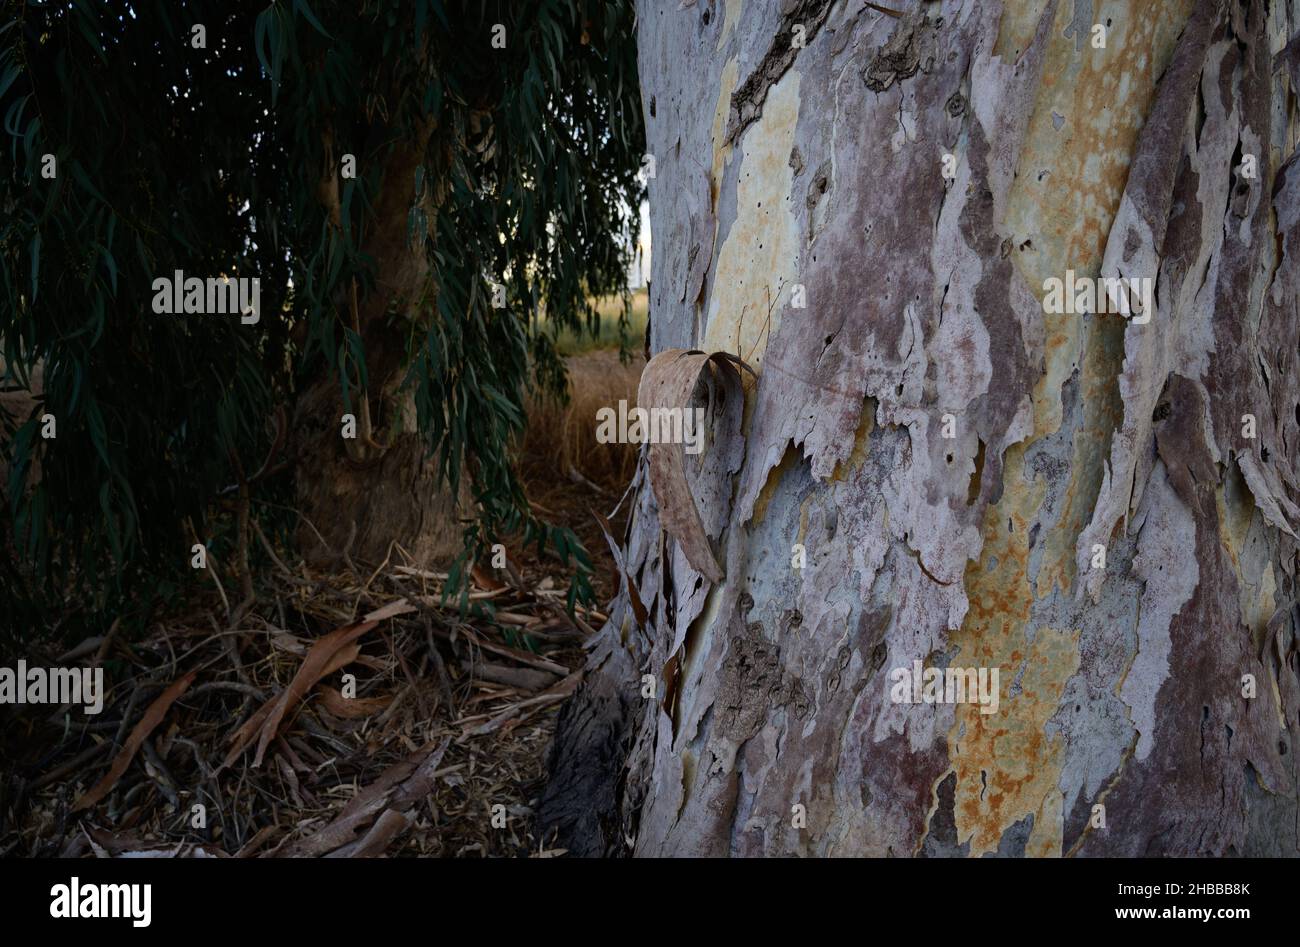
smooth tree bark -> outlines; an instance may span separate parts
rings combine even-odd
[[[730,352],[749,363],[742,406],[707,374],[693,396],[711,409],[708,449],[685,462],[690,494],[721,577],[691,545],[689,508],[642,463],[619,559],[624,585],[591,651],[584,684],[559,719],[541,822],[571,852],[587,855],[1299,855],[1295,732],[1300,728],[1300,659],[1296,627],[1297,444],[1300,440],[1300,165],[1297,161],[1300,3],[1290,0],[942,0],[643,3],[639,4],[640,71],[655,178],[649,183],[653,237],[652,348]],[[1150,316],[1049,311],[1047,280],[1154,279]],[[997,704],[895,700],[894,682],[916,666],[998,670]]]

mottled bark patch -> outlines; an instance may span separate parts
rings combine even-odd
[[[1300,341],[1300,173],[1293,157],[1297,108],[1267,51],[1285,47],[1291,13],[1247,3],[1167,0],[1107,11],[1107,48],[1084,42],[1096,4],[1066,0],[906,4],[904,18],[832,4],[816,41],[768,79],[759,114],[730,136],[733,83],[767,73],[777,11],[763,9],[751,28],[730,3],[718,50],[686,42],[698,15],[644,17],[643,78],[659,109],[655,148],[697,156],[710,169],[715,250],[693,309],[680,291],[702,207],[682,213],[695,170],[685,158],[660,171],[655,267],[656,346],[691,345],[700,337],[760,362],[758,386],[747,390],[744,462],[715,505],[731,514],[716,535],[727,579],[712,588],[671,547],[656,548],[657,513],[643,488],[628,559],[651,617],[645,640],[630,635],[639,662],[678,675],[674,717],[650,707],[632,724],[623,820],[638,824],[638,853],[920,855],[1297,854],[1293,731],[1300,721],[1296,618]],[[1043,313],[1040,286],[1070,268],[1079,276],[1156,276],[1156,310],[1149,325],[1106,314]],[[1000,670],[1000,710],[892,703],[888,672],[916,660]],[[789,306],[791,283],[805,288],[807,308]],[[807,826],[791,826],[793,804],[807,807]],[[1255,416],[1256,437],[1243,435],[1243,414]],[[1245,155],[1257,156],[1258,177],[1244,173]]]

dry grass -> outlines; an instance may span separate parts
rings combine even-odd
[[[561,332],[557,340],[557,347],[562,355],[570,356],[597,350],[618,349],[620,340],[618,322],[623,310],[622,298],[613,297],[596,301],[596,308],[600,315],[599,329],[595,336],[585,332],[579,334],[568,330]],[[642,288],[633,292],[631,298],[631,311],[626,332],[627,346],[630,351],[642,351],[648,317],[648,289]]]
[[[616,349],[590,352],[568,358],[571,402],[565,407],[552,399],[535,400],[529,407],[529,425],[523,447],[526,480],[550,480],[562,483],[576,481],[575,474],[604,490],[622,492],[634,473],[637,459],[637,446],[628,444],[601,444],[597,442],[597,411],[605,406],[617,410],[619,400],[627,400],[629,407],[636,405],[637,388],[645,359],[638,354],[628,364],[622,364]]]
[[[521,474],[529,500],[536,512],[548,521],[571,528],[592,556],[595,569],[591,581],[599,603],[613,596],[618,580],[603,532],[592,512],[597,510],[610,519],[615,538],[622,538],[629,503],[618,504],[636,470],[638,447],[627,444],[599,444],[596,439],[596,411],[602,407],[616,407],[621,398],[634,405],[644,359],[637,355],[629,365],[621,364],[617,350],[588,352],[568,359],[571,399],[566,407],[553,400],[535,401],[529,407],[529,420],[521,460]]]

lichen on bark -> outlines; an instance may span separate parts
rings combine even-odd
[[[1292,732],[1300,723],[1295,604],[1300,292],[1300,169],[1288,38],[1300,29],[1297,4],[1164,0],[1140,5],[1086,0],[899,2],[899,18],[859,5],[829,4],[809,44],[786,57],[741,127],[723,118],[739,87],[767,74],[792,5],[728,4],[725,18],[642,5],[640,57],[657,178],[651,185],[653,348],[723,349],[754,364],[760,377],[746,386],[744,453],[730,493],[714,492],[723,580],[709,583],[661,531],[654,501],[642,478],[622,559],[650,616],[642,628],[623,593],[593,649],[584,688],[562,714],[542,820],[577,854],[1031,855],[1300,854]],[[1153,278],[1157,303],[1151,322],[1044,311],[1042,281],[1066,273]],[[913,664],[999,668],[1000,709],[890,701],[889,672]],[[690,248],[708,242],[713,250],[696,299],[681,291]],[[639,700],[640,675],[649,673],[672,700]],[[684,197],[706,168],[709,202]]]

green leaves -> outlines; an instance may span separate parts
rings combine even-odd
[[[529,387],[563,393],[563,364],[550,341],[555,332],[591,323],[590,299],[624,290],[630,247],[624,239],[643,195],[636,176],[643,150],[631,5],[579,0],[413,0],[408,4],[315,0],[282,0],[264,5],[188,0],[183,11],[164,0],[134,5],[135,17],[91,0],[22,5],[0,27],[0,123],[12,160],[0,166],[0,385],[14,386],[43,369],[40,411],[58,417],[58,438],[45,441],[31,417],[0,418],[0,461],[9,467],[7,522],[25,542],[24,583],[0,582],[0,614],[80,595],[96,606],[182,575],[185,518],[216,537],[214,497],[271,446],[267,418],[315,379],[339,371],[349,405],[371,377],[366,332],[353,329],[348,297],[355,281],[361,300],[376,292],[377,261],[363,252],[396,203],[406,238],[426,259],[431,283],[424,299],[391,304],[384,318],[404,345],[398,378],[409,386],[426,446],[451,484],[468,472],[481,519],[466,532],[467,554],[509,531],[555,554],[577,570],[572,596],[588,595],[586,552],[572,535],[535,520],[514,470],[514,452]],[[153,280],[176,271],[261,277],[263,317],[254,328],[232,319],[154,314]],[[394,149],[423,141],[414,200],[395,202],[383,169]],[[192,49],[187,27],[206,25],[208,49]],[[506,308],[492,309],[488,282],[507,286]],[[356,155],[356,179],[337,177],[342,154]],[[40,177],[40,157],[57,155],[57,178]],[[321,196],[331,177],[339,192],[336,211]],[[506,26],[506,48],[491,48],[492,28]]]
[[[292,35],[292,25],[282,7],[274,2],[258,15],[254,30],[256,54],[263,70],[270,80],[270,103],[274,108],[280,90],[284,64]],[[292,62],[295,67],[301,67],[301,62],[294,56]],[[299,13],[300,6],[295,2],[294,13]]]
[[[267,140],[269,92],[252,47],[252,14],[236,14],[218,3],[189,3],[190,13],[229,40],[197,51],[173,30],[164,7],[137,7],[138,17],[101,17],[104,4],[81,0],[72,4],[23,4],[0,29],[0,114],[11,160],[0,163],[0,333],[5,353],[0,388],[35,388],[36,398],[17,415],[0,417],[0,463],[9,468],[0,534],[13,535],[20,557],[0,564],[0,630],[40,626],[49,604],[98,610],[158,587],[158,579],[183,569],[181,520],[202,517],[215,491],[229,482],[231,448],[249,459],[266,450],[266,420],[275,396],[285,397],[288,380],[282,368],[268,376],[267,366],[286,364],[287,328],[280,320],[262,320],[254,341],[234,320],[165,316],[152,313],[152,281],[177,269],[207,274],[259,271],[273,291],[263,293],[263,308],[278,309],[288,280],[283,256],[255,246],[259,236],[241,209],[270,170],[249,143]],[[39,418],[47,412],[57,419],[57,438],[42,438]],[[57,156],[54,179],[40,174],[45,153]]]
[[[294,0],[293,7],[295,14],[300,14],[322,35],[330,39],[334,39],[324,28],[311,10],[310,5],[304,0]]]
[[[39,294],[39,285],[38,278],[40,262],[41,238],[41,233],[38,231],[33,234],[29,246],[30,268],[31,299],[33,306],[36,302]]]

